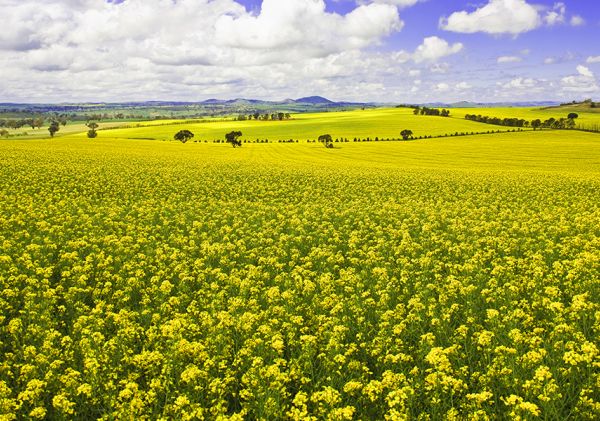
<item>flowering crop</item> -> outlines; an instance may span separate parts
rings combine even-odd
[[[600,163],[595,135],[579,134],[569,144],[560,132],[404,144],[354,145],[331,151],[314,145],[249,145],[238,150],[223,145],[71,139],[1,143],[0,154],[0,419],[173,419],[488,419],[497,418],[598,419],[600,415]]]

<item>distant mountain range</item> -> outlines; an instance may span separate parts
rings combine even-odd
[[[423,104],[417,104],[431,107],[435,107],[439,108],[443,107],[452,108],[490,108],[513,107],[543,107],[559,105],[561,103],[557,101],[533,101],[511,102],[501,102],[489,103],[465,101],[459,101],[461,102],[447,103],[438,102]]]

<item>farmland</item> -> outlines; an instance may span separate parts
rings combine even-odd
[[[600,136],[573,131],[539,131],[397,142],[345,143],[328,150],[317,144],[248,144],[236,149],[224,144],[164,142],[129,138],[171,139],[175,128],[191,128],[199,139],[223,136],[229,121],[100,131],[95,141],[76,133],[52,139],[0,141],[0,412],[2,419],[115,419],[391,419],[494,418],[597,419],[600,415],[600,206]],[[310,137],[329,131],[333,136],[396,136],[405,127],[430,133],[489,130],[489,126],[454,118],[416,117],[403,109],[365,112],[364,126],[340,112],[327,126],[327,116],[302,116],[287,122],[234,122],[249,138]]]

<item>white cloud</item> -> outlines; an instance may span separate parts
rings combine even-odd
[[[554,57],[548,57],[544,59],[544,64],[548,65],[555,64],[557,61],[558,60]]]
[[[451,45],[445,40],[435,36],[425,38],[422,44],[418,46],[413,56],[414,61],[418,63],[425,61],[435,61],[441,58],[460,52],[463,48],[463,43],[455,43]]]
[[[576,67],[578,74],[565,77],[561,79],[562,90],[567,93],[592,93],[600,90],[593,72],[585,66],[581,65]]]
[[[570,21],[570,25],[573,26],[581,26],[585,25],[585,19],[578,15],[575,15],[571,17]]]
[[[344,15],[327,12],[324,0],[263,0],[261,10],[250,12],[235,0],[130,0],[118,3],[101,0],[0,0],[2,4],[4,34],[0,39],[0,76],[3,81],[0,97],[7,100],[45,101],[149,99],[174,98],[195,100],[215,96],[287,97],[312,85],[325,87],[322,93],[335,92],[333,78],[352,78],[352,82],[344,82],[343,87],[355,83],[358,90],[378,83],[370,74],[390,74],[398,63],[390,61],[389,57],[363,51],[381,43],[386,36],[403,28],[396,4],[375,3],[363,4]]]
[[[587,58],[586,62],[589,64],[600,63],[600,56],[591,56]]]
[[[461,90],[468,90],[472,88],[472,87],[473,86],[466,82],[461,82],[456,85],[456,89]]]
[[[466,11],[455,12],[448,17],[440,19],[440,27],[445,30],[463,33],[468,33],[485,32],[491,34],[511,34],[515,35],[532,30],[540,26],[542,22],[537,9],[523,0],[489,0],[489,3],[481,7],[470,13]]]
[[[527,78],[519,77],[514,79],[513,79],[508,82],[501,85],[504,89],[515,89],[519,90],[526,89],[530,89],[538,87],[541,81],[531,78]]]
[[[547,11],[544,17],[544,21],[547,25],[552,26],[565,23],[566,7],[564,3],[560,2],[555,4],[551,10]]]
[[[434,64],[430,66],[429,70],[433,73],[438,74],[444,74],[448,72],[451,66],[447,63],[434,63]]]
[[[593,72],[587,67],[582,65],[577,66],[577,68],[579,74],[585,77],[593,78],[594,76]]]
[[[522,58],[517,56],[502,56],[497,58],[497,63],[501,64],[510,63],[517,63],[522,61]]]
[[[434,89],[439,92],[445,92],[450,90],[450,86],[446,83],[442,82],[443,83],[437,83],[439,84],[435,85]]]

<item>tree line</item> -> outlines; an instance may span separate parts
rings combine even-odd
[[[245,115],[247,114],[241,114],[236,117],[236,120],[240,121],[251,120],[256,120],[267,121],[269,120],[274,121],[278,121],[287,120],[291,119],[291,113],[286,113],[280,112],[271,114],[267,113],[262,114],[258,112],[254,112],[256,113]]]
[[[450,115],[450,110],[425,107],[414,106],[410,108],[414,108],[413,113],[415,115],[423,115],[434,116],[449,117]]]
[[[573,129],[577,127],[575,121],[579,116],[575,113],[571,113],[565,118],[561,118],[557,119],[552,117],[546,120],[537,119],[530,121],[524,119],[514,118],[503,118],[470,114],[465,114],[465,119],[481,123],[512,127],[527,128],[531,127],[534,130],[547,128],[548,129]]]

